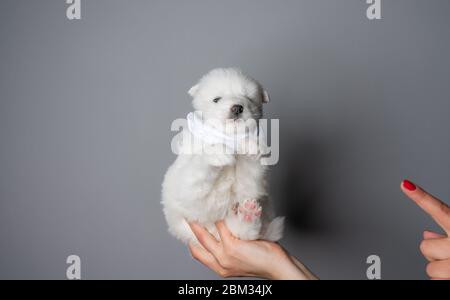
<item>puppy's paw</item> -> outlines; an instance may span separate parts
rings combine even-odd
[[[261,155],[261,152],[259,148],[258,141],[253,139],[244,139],[238,144],[237,153],[241,155],[246,155],[250,157],[255,160],[259,159]]]
[[[217,144],[209,144],[204,146],[204,153],[207,158],[208,163],[213,166],[218,167],[230,166],[235,164],[236,160],[235,155],[231,154],[233,153],[228,153],[229,149],[224,146],[225,145]]]
[[[242,240],[258,240],[261,236],[261,230],[262,224],[261,219],[262,209],[258,201],[253,199],[249,199],[241,203],[236,203],[231,209],[231,213],[227,217],[225,221],[232,234],[238,238]]]
[[[261,220],[260,219],[262,213],[262,209],[257,200],[253,199],[247,199],[238,207],[237,212],[238,217],[242,222],[251,223],[257,222]]]

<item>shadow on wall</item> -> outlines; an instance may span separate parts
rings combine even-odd
[[[302,60],[297,67],[272,65],[264,66],[268,71],[260,70],[264,74],[276,73],[272,81],[272,90],[275,100],[267,117],[280,119],[280,161],[269,171],[270,183],[270,193],[280,213],[286,217],[287,227],[299,233],[321,235],[342,235],[342,230],[349,224],[342,217],[342,206],[336,202],[336,191],[342,198],[342,190],[348,181],[342,180],[342,176],[358,176],[352,173],[347,175],[349,165],[354,165],[357,161],[349,153],[364,150],[361,146],[365,143],[364,136],[380,128],[372,125],[376,120],[375,116],[380,115],[377,98],[378,93],[369,82],[367,73],[346,63],[339,55],[322,48],[313,48],[302,52],[308,59]],[[296,61],[296,55],[301,49],[291,52],[292,57],[284,57],[289,61]]]
[[[327,217],[328,213],[324,210],[326,198],[323,194],[321,187],[326,180],[323,170],[325,170],[324,165],[326,161],[326,147],[313,139],[296,139],[295,134],[289,133],[289,143],[282,143],[284,151],[279,155],[283,158],[278,167],[281,173],[277,177],[278,181],[276,185],[279,189],[279,196],[281,199],[280,207],[281,211],[287,218],[287,225],[296,230],[309,233],[316,232],[328,232],[333,228],[331,218]]]
[[[269,191],[280,214],[286,216],[286,224],[289,229],[303,234],[328,235],[344,235],[343,231],[348,224],[343,207],[336,197],[346,197],[344,188],[349,185],[349,179],[358,178],[359,174],[349,169],[353,165],[357,171],[372,165],[361,166],[352,153],[363,153],[367,147],[364,135],[379,140],[378,146],[386,142],[379,134],[379,130],[387,130],[387,124],[379,124],[377,117],[383,116],[379,100],[380,92],[371,80],[375,75],[369,74],[370,64],[364,60],[365,65],[349,64],[346,53],[333,51],[319,44],[297,44],[280,36],[270,44],[283,45],[282,59],[278,60],[272,58],[272,52],[265,57],[258,57],[248,53],[245,58],[250,66],[257,66],[253,74],[265,74],[267,79],[261,79],[263,83],[270,82],[268,89],[275,101],[268,107],[267,118],[280,118],[280,145],[279,162],[269,170]],[[348,177],[344,181],[343,174]]]

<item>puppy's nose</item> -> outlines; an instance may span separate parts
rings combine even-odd
[[[236,116],[242,113],[244,109],[245,108],[241,105],[233,105],[231,108],[231,110],[232,114],[236,115]]]

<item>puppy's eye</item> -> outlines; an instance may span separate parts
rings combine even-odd
[[[221,97],[218,97],[212,100],[214,101],[212,102],[216,103],[221,100]]]

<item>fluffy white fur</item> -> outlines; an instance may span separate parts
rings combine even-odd
[[[214,149],[224,149],[219,145],[207,145],[211,148],[208,154],[186,154],[185,145],[181,145],[180,153],[175,161],[167,171],[162,187],[162,202],[165,216],[171,233],[184,242],[197,241],[186,221],[195,221],[205,226],[212,233],[217,236],[214,222],[224,219],[231,232],[237,237],[244,240],[264,239],[274,241],[278,240],[282,237],[283,225],[283,218],[273,218],[273,213],[271,209],[266,188],[265,174],[266,168],[261,164],[257,155],[235,154],[227,154],[223,151],[214,151]],[[258,82],[234,68],[227,69],[214,69],[204,76],[199,83],[190,89],[189,93],[193,98],[194,109],[201,112],[205,120],[211,119],[220,120],[259,120],[262,116],[262,105],[270,100],[267,93]],[[230,109],[235,105],[241,105],[244,109],[237,117]],[[188,129],[183,134],[195,139]]]

